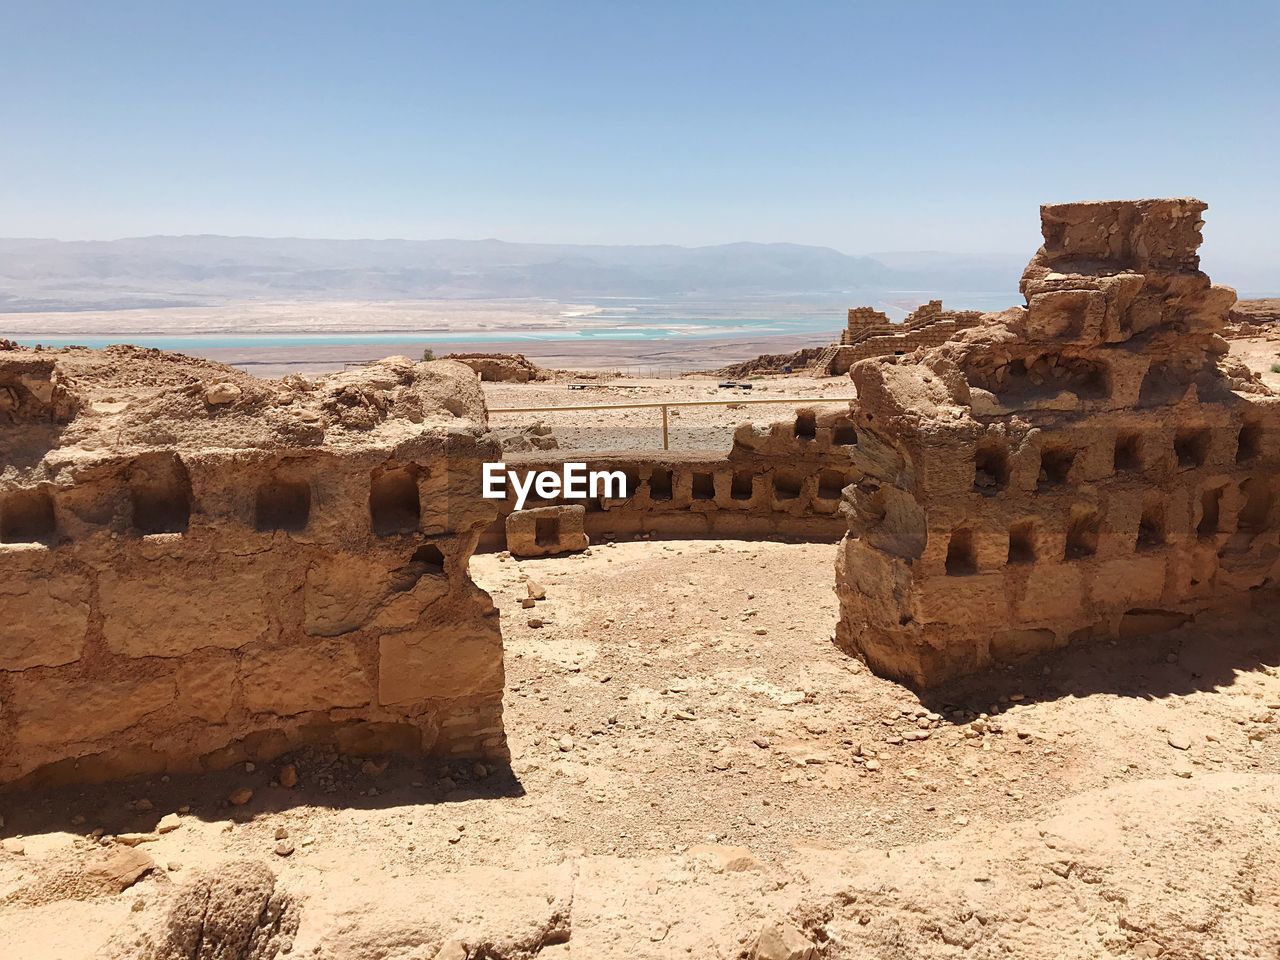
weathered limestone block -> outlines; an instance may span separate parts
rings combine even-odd
[[[88,582],[81,577],[60,577],[55,579],[30,581],[12,580],[0,582],[0,670],[19,671],[38,666],[54,667],[70,663],[80,658],[85,645],[90,608]]]
[[[1085,588],[1086,574],[1079,564],[1059,563],[1030,566],[1024,589],[1015,607],[1018,620],[1030,623],[1059,621],[1071,624],[1088,616],[1085,610],[1086,594]],[[1007,617],[993,623],[1006,622],[1011,618]]]
[[[441,624],[410,632],[384,635],[379,642],[378,702],[384,705],[405,704],[435,699],[465,697],[488,693],[501,694],[503,678],[501,659],[494,655],[502,650],[496,611],[485,619],[461,629]]]
[[[246,709],[256,713],[273,713],[281,716],[340,707],[358,707],[372,702],[373,685],[354,646],[341,640],[308,640],[304,644],[286,646],[255,644],[245,647],[241,653],[240,684]]]
[[[506,519],[507,549],[516,557],[533,557],[585,550],[590,544],[584,529],[585,508],[580,505],[566,505],[535,508],[511,512]]]
[[[133,568],[104,570],[99,578],[104,640],[111,651],[130,657],[178,657],[204,647],[237,648],[265,636],[271,628],[266,594],[271,575],[267,565],[246,565],[240,558],[210,558],[189,561],[182,559],[158,559]]]
[[[211,723],[219,723],[226,719],[232,708],[238,671],[235,656],[227,651],[207,652],[202,658],[183,661],[176,674],[178,712]]]
[[[44,747],[66,743],[92,743],[121,732],[148,715],[172,703],[175,697],[175,684],[169,676],[150,679],[81,680],[45,675],[40,671],[28,671],[15,676],[12,696],[15,742],[24,747]]]
[[[1099,564],[1090,585],[1090,595],[1092,602],[1108,609],[1127,609],[1137,607],[1152,607],[1160,605],[1164,592],[1168,559],[1158,552],[1106,561]]]
[[[390,578],[384,565],[351,553],[344,553],[319,559],[306,570],[304,590],[304,631],[311,636],[338,636],[359,629],[369,621],[390,589]]]

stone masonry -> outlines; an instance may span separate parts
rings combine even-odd
[[[885,675],[926,686],[1004,660],[1093,638],[1123,639],[1171,627],[1221,608],[1247,604],[1254,591],[1274,586],[1280,567],[1276,489],[1280,455],[1280,402],[1241,364],[1231,361],[1219,331],[1235,299],[1234,290],[1213,284],[1197,264],[1204,203],[1189,199],[1056,204],[1041,208],[1044,243],[1022,276],[1026,306],[993,315],[948,343],[904,358],[863,361],[853,368],[862,481],[846,493],[851,523],[836,564],[841,616],[836,641]]]
[[[0,347],[0,783],[99,780],[140,773],[208,769],[272,757],[301,744],[326,743],[356,754],[387,752],[506,757],[501,710],[503,663],[498,617],[488,597],[468,578],[467,560],[495,511],[476,489],[480,461],[499,459],[476,376],[462,364],[391,359],[332,377],[264,382],[218,364],[136,348],[28,350]]]
[[[507,454],[505,463],[517,470],[558,470],[565,461],[581,461],[592,471],[620,471],[626,478],[626,498],[598,497],[584,501],[532,500],[528,509],[512,513],[510,500],[497,502],[499,510],[507,514],[506,521],[493,524],[480,543],[484,549],[508,549],[518,556],[532,556],[583,548],[590,542],[656,537],[705,538],[774,538],[836,542],[848,527],[840,512],[842,490],[862,476],[854,465],[858,439],[849,411],[833,405],[798,408],[793,417],[768,424],[744,423],[737,428],[730,451],[668,451],[638,450],[576,455],[562,451]],[[560,509],[572,509],[555,537],[550,532],[551,506],[573,503]],[[544,545],[538,545],[536,520],[545,523]]]
[[[975,325],[983,315],[977,311],[946,311],[939,300],[932,300],[916,309],[900,324],[892,323],[887,315],[870,307],[849,308],[846,328],[842,333],[840,342],[827,348],[812,364],[811,371],[820,375],[844,375],[858,360],[879,356],[902,356],[919,348],[937,346],[952,338],[960,331]]]

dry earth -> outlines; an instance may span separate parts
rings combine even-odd
[[[201,871],[241,857],[269,861],[301,920],[291,947],[297,957],[414,959],[438,957],[745,957],[763,925],[786,920],[832,957],[1275,957],[1280,949],[1280,869],[1273,854],[1280,821],[1280,646],[1273,608],[1127,646],[1079,647],[922,700],[840,654],[831,643],[833,545],[676,541],[595,546],[588,555],[518,562],[497,554],[473,559],[473,572],[501,609],[508,653],[506,717],[514,759],[509,770],[336,759],[319,753],[294,757],[297,787],[280,787],[281,762],[209,777],[71,790],[1,801],[9,850],[0,854],[0,957],[150,956],[137,943]],[[85,867],[121,845],[133,840],[159,867],[124,890],[95,881]],[[524,608],[531,577],[547,598]],[[225,799],[246,787],[254,793],[242,806]]]
[[[729,448],[735,426],[748,421],[767,424],[788,416],[794,404],[740,403],[771,398],[832,398],[833,403],[856,396],[853,385],[847,378],[819,378],[802,374],[751,381],[752,389],[720,388],[721,379],[706,377],[663,379],[612,377],[589,380],[557,380],[523,384],[487,382],[482,385],[489,408],[586,406],[609,404],[722,401],[724,406],[669,408],[670,449],[700,450]],[[498,429],[539,420],[551,428],[562,449],[582,450],[661,449],[662,437],[660,408],[589,411],[554,411],[520,414],[490,413],[491,424]],[[570,389],[570,383],[583,385],[584,389]]]
[[[1280,390],[1280,372],[1272,368],[1280,364],[1280,332],[1267,335],[1231,340],[1231,354],[1240,359],[1261,375],[1263,382],[1273,390]]]

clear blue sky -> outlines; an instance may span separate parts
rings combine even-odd
[[[1192,194],[1210,202],[1208,233],[1215,255],[1263,263],[1280,260],[1280,3],[1267,2],[750,2],[375,2],[352,3],[0,0],[0,235],[81,238],[197,232],[336,237],[499,237],[513,240],[703,244],[744,239],[827,244],[848,252],[902,249],[1030,251],[1037,239],[1036,204],[1067,199]]]

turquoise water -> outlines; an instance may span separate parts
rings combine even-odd
[[[435,330],[352,333],[234,333],[201,335],[179,334],[62,334],[54,336],[8,335],[22,345],[101,347],[121,343],[191,353],[217,349],[244,350],[271,348],[397,344],[439,345],[512,341],[545,342],[608,339],[645,341],[751,337],[792,334],[835,333],[845,325],[845,311],[851,305],[870,304],[900,321],[914,305],[930,299],[942,299],[946,308],[994,310],[1011,305],[1017,298],[1008,294],[925,291],[856,291],[848,294],[795,298],[702,301],[689,299],[671,300],[596,299],[601,309],[589,316],[566,317],[567,327],[551,329],[513,328],[501,330],[439,332]],[[4,336],[3,319],[0,315],[0,336]]]

